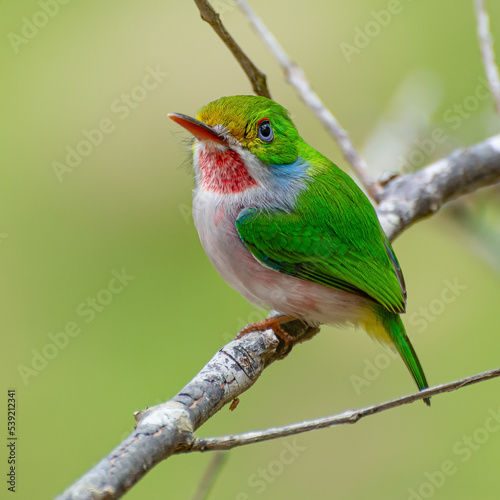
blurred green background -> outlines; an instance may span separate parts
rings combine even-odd
[[[133,429],[133,412],[171,398],[245,323],[264,317],[221,280],[206,258],[189,215],[192,184],[184,132],[166,117],[168,111],[194,115],[203,104],[224,95],[252,93],[244,74],[209,26],[202,22],[193,2],[147,0],[67,3],[3,0],[0,4],[1,111],[0,238],[2,345],[0,363],[1,387],[18,389],[18,499],[52,498],[97,462]],[[490,97],[474,98],[483,77],[471,1],[275,1],[256,0],[251,3],[291,56],[302,66],[316,90],[351,135],[376,172],[397,168],[412,170],[461,146],[468,146],[500,131]],[[294,459],[283,462],[284,440],[279,440],[233,450],[212,492],[211,499],[365,499],[496,499],[499,490],[500,426],[491,416],[500,412],[498,380],[434,398],[431,410],[419,403],[366,419],[354,426],[320,431],[285,441],[296,450]],[[432,385],[499,366],[500,281],[493,229],[500,218],[492,189],[468,199],[464,207],[474,213],[472,235],[451,208],[413,227],[394,242],[404,270],[409,291],[408,314],[403,318]],[[415,390],[411,378],[400,360],[388,362],[389,356],[363,333],[325,328],[314,340],[296,348],[287,359],[270,367],[233,413],[224,408],[197,435],[217,435],[268,427],[326,415],[387,400]],[[283,79],[281,72],[231,0],[214,2],[228,28],[268,77],[273,98],[289,109],[302,135],[310,144],[350,171],[333,141]],[[129,499],[190,499],[211,458],[208,453],[173,457],[158,466],[127,494]],[[70,321],[82,330],[58,350],[49,346]],[[493,34],[500,45],[500,3],[489,0]],[[106,292],[114,273],[125,269],[129,281],[122,291]],[[60,173],[69,149],[79,148],[85,155],[78,165]],[[423,143],[437,127],[444,129],[444,139],[426,151]],[[398,6],[387,23],[379,11]],[[96,144],[84,149],[85,130]],[[459,120],[456,105],[469,107]],[[346,58],[347,43],[359,49]],[[107,305],[90,308],[94,297]],[[1,414],[5,415],[6,395],[0,399]],[[1,417],[2,435],[6,435],[6,418]],[[1,477],[8,471],[4,454]],[[100,123],[108,133],[94,132]]]

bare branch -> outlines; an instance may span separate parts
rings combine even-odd
[[[379,200],[382,188],[370,174],[366,163],[351,141],[348,134],[341,126],[334,116],[326,107],[319,97],[312,89],[302,69],[291,60],[274,36],[250,7],[245,0],[237,0],[238,4],[250,23],[282,68],[288,81],[295,89],[301,98],[337,142],[345,158],[349,163],[369,194],[375,201]]]
[[[495,62],[495,56],[493,46],[493,40],[489,26],[489,17],[487,12],[485,0],[474,0],[474,4],[477,21],[477,29],[483,63],[493,98],[495,102],[498,114],[500,115],[500,77],[498,68]]]
[[[207,0],[194,0],[200,12],[201,18],[209,24],[229,49],[244,71],[251,83],[255,94],[269,98],[271,98],[266,79],[266,75],[259,70],[243,51],[226,29],[222,23],[219,15],[212,7]]]
[[[500,181],[500,135],[496,135],[482,142],[468,148],[456,151],[444,159],[438,161],[417,172],[393,179],[386,187],[383,193],[381,201],[377,209],[379,219],[386,233],[391,240],[413,223],[434,213],[446,202],[458,196],[466,194]]]
[[[251,387],[269,364],[284,357],[283,348],[272,331],[250,333],[239,340],[232,341],[217,352],[205,367],[175,396],[168,402],[136,413],[137,427],[124,441],[61,495],[58,499],[73,500],[110,500],[120,497],[159,462],[174,454],[188,450],[194,441],[194,431],[228,403]],[[297,320],[287,325],[287,331],[292,334],[297,342],[305,341],[318,330],[304,327],[303,323]]]
[[[473,384],[500,376],[500,367],[493,370],[437,386],[409,395],[398,398],[384,403],[355,410],[348,410],[341,414],[315,419],[260,431],[254,431],[240,434],[211,438],[199,438],[195,440],[189,451],[227,450],[241,446],[298,434],[310,431],[346,424],[354,424],[364,417],[375,414],[429,397],[447,392],[451,392]]]

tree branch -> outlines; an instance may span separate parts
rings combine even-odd
[[[427,397],[435,396],[447,392],[451,392],[473,384],[500,376],[500,367],[493,370],[444,384],[429,388],[425,390],[395,399],[381,404],[369,406],[361,409],[345,411],[341,414],[309,420],[280,427],[267,429],[262,431],[253,431],[240,434],[211,438],[199,438],[195,439],[189,451],[229,450],[236,447],[289,436],[315,430],[346,424],[355,424],[364,417],[375,414],[418,401]]]
[[[326,107],[319,97],[312,89],[302,69],[292,61],[274,36],[250,7],[245,0],[237,0],[238,4],[250,23],[284,71],[286,79],[295,89],[299,96],[316,116],[338,144],[345,158],[351,166],[370,196],[377,202],[383,189],[370,174],[366,163],[351,141],[349,135],[341,126],[334,116]]]
[[[220,19],[219,15],[208,2],[207,0],[194,0],[200,12],[201,18],[211,26],[229,49],[237,61],[240,65],[250,81],[255,94],[269,98],[271,98],[267,83],[266,75],[259,70],[243,51],[226,29]]]
[[[110,499],[119,498],[154,466],[171,455],[192,450],[195,442],[194,432],[225,405],[250,388],[257,380],[267,366],[285,356],[282,345],[270,330],[261,333],[255,332],[224,346],[194,378],[191,382],[169,401],[136,414],[137,426],[133,433],[108,455],[60,496],[59,500]],[[448,157],[417,172],[392,180],[383,191],[379,210],[379,219],[392,239],[411,224],[433,213],[447,201],[455,197],[500,181],[500,134],[469,148],[457,151]],[[409,396],[360,411],[364,412],[384,410],[428,396],[430,391],[444,392],[454,385],[460,386],[478,381],[479,375]],[[284,325],[296,344],[310,339],[317,332],[298,320]],[[484,374],[484,379],[496,376],[495,371]]]
[[[455,151],[447,157],[432,164],[414,173],[392,179],[385,188],[377,212],[382,226],[391,241],[401,232],[415,222],[435,213],[443,204],[458,196],[473,192],[480,188],[500,182],[500,135],[496,135],[471,147]]]
[[[486,7],[485,0],[474,0],[474,4],[477,22],[477,31],[480,44],[481,54],[485,71],[493,98],[496,105],[497,112],[500,116],[500,77],[498,68],[495,62],[495,56],[493,46],[493,40],[489,26],[489,19]]]

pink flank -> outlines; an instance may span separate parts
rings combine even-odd
[[[214,192],[218,194],[229,194],[240,193],[244,191],[248,188],[257,186],[256,182],[250,175],[244,163],[241,159],[238,153],[230,149],[223,151],[209,151],[205,150],[199,153],[199,163],[202,174],[202,186],[204,190]]]

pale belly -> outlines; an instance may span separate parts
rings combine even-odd
[[[304,320],[311,324],[333,324],[340,325],[351,324],[356,326],[362,323],[369,302],[365,298],[318,284],[289,276],[265,267],[256,260],[240,239],[235,226],[235,221],[239,213],[246,206],[223,202],[215,204],[208,196],[195,196],[193,207],[194,218],[201,242],[211,262],[225,281],[253,304],[271,308],[282,313]]]

